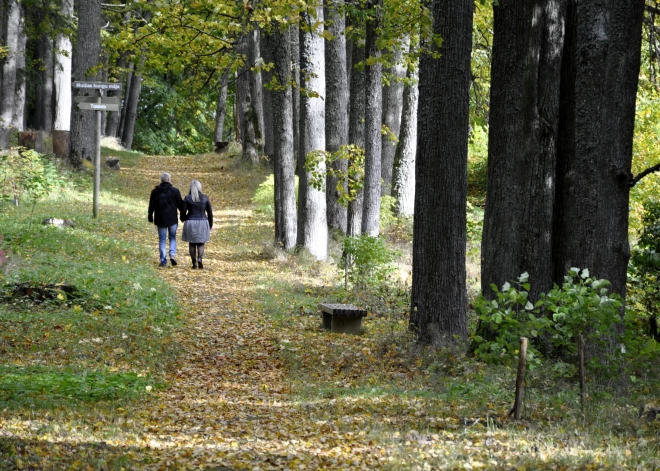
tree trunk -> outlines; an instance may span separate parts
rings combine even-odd
[[[244,49],[246,52],[246,62],[244,71],[240,81],[242,99],[241,103],[242,133],[242,162],[251,165],[259,164],[259,158],[263,151],[263,140],[261,132],[262,127],[260,119],[258,104],[259,95],[256,93],[261,90],[260,79],[257,78],[257,74],[250,70],[254,65],[258,55],[257,36],[258,32],[254,30],[247,32],[243,40]]]
[[[377,33],[381,20],[383,0],[370,0],[367,7],[372,10],[371,15],[366,24],[366,57],[377,61],[372,64],[366,66],[365,137],[365,172],[362,232],[373,237],[378,237],[380,230],[381,163],[381,154],[382,136],[381,132],[382,114],[382,65],[378,60],[381,54],[377,44],[378,37]]]
[[[53,150],[56,156],[61,160],[68,159],[70,151],[70,130],[72,103],[71,90],[72,58],[72,45],[69,37],[61,33],[57,35],[55,46],[54,85],[55,100],[54,105],[53,140]],[[70,18],[73,16],[73,0],[61,0],[61,12],[63,17]]]
[[[299,88],[300,78],[300,33],[298,28],[296,27],[290,29],[291,41],[292,75],[293,121],[293,149],[296,166],[296,175],[300,175],[299,169],[301,165],[300,146],[300,92]]]
[[[138,67],[133,72],[130,83],[130,88],[127,92],[124,107],[124,118],[122,134],[122,146],[131,151],[134,137],[135,124],[137,117],[137,112],[142,83],[142,73],[145,60],[145,56],[143,54],[140,58]]]
[[[487,296],[491,293],[490,284],[501,286],[504,282],[517,279],[524,272],[528,272],[531,286],[530,297],[533,303],[540,293],[548,291],[552,286],[552,230],[557,142],[561,54],[564,38],[565,0],[537,0],[533,2],[519,2],[515,0],[501,0],[494,8],[494,30],[489,137],[488,178],[482,245],[482,292]]]
[[[413,273],[410,327],[422,344],[445,338],[449,340],[456,335],[463,337],[468,335],[465,257],[466,251],[467,154],[468,148],[470,65],[472,38],[473,0],[434,0],[432,6],[434,32],[443,38],[440,59],[435,59],[428,55],[421,56],[419,95],[423,98],[419,105],[418,148],[416,167],[415,210],[413,247]],[[436,45],[426,44],[434,49]]]
[[[230,67],[227,67],[222,74],[219,81],[220,89],[218,95],[215,120],[215,124],[214,143],[223,141],[224,131],[224,124],[226,113],[226,106],[227,96],[229,77],[231,72]]]
[[[120,112],[120,116],[117,133],[116,137],[118,137],[120,142],[123,142],[123,134],[126,118],[128,100],[128,96],[130,92],[131,86],[135,72],[135,64],[132,60],[128,65],[128,70],[126,74],[125,95],[122,106]]]
[[[78,27],[76,40],[73,52],[73,73],[74,79],[80,81],[87,80],[92,81],[98,78],[93,69],[98,64],[100,52],[100,40],[101,6],[98,0],[79,0],[77,12],[78,16]],[[96,121],[90,111],[78,109],[75,103],[72,107],[69,163],[75,167],[79,167],[84,159],[92,160],[95,152]],[[90,95],[95,93],[84,90],[80,90],[78,95]]]
[[[27,36],[25,26],[25,13],[21,4],[21,20],[19,24],[19,34],[16,52],[16,83],[14,107],[12,120],[14,128],[19,132],[24,130],[26,113],[25,114],[27,84],[26,83],[27,74],[26,65],[26,52]]]
[[[344,0],[330,0],[327,4],[325,11],[326,17],[326,30],[333,38],[325,41],[325,69],[327,74],[325,100],[326,122],[325,132],[326,142],[326,150],[330,153],[338,152],[342,145],[348,144],[348,88],[346,64],[346,48]],[[338,177],[328,174],[326,184],[326,200],[328,225],[330,229],[335,229],[345,233],[347,224],[347,209],[339,203]],[[338,174],[342,175],[346,173],[348,162],[344,159],[331,161],[330,167]],[[341,186],[346,187],[345,179],[342,179]]]
[[[105,130],[105,135],[112,137],[117,137],[120,130],[121,121],[122,111],[108,112]],[[123,83],[127,81],[129,72],[126,70],[127,64],[127,57],[126,53],[122,53],[117,60],[116,66],[117,72],[113,77],[118,82]],[[109,92],[110,96],[117,97],[121,108],[124,96],[124,92],[127,94],[130,89],[130,84],[126,82],[126,88],[112,91]],[[131,18],[131,13],[126,11],[123,15],[123,19],[124,23],[128,23]]]
[[[394,48],[392,62],[392,66],[384,73],[389,80],[389,85],[383,86],[383,124],[387,127],[389,131],[388,135],[382,135],[382,166],[381,170],[382,182],[382,195],[390,195],[392,188],[393,169],[397,142],[392,142],[390,133],[399,140],[402,116],[403,98],[404,86],[401,80],[406,76],[406,66],[402,59],[404,53],[407,53],[409,42],[407,36],[401,43]]]
[[[261,76],[262,86],[261,90],[262,98],[262,107],[264,139],[264,155],[271,157],[274,155],[274,133],[273,128],[274,124],[273,119],[272,91],[267,86],[271,81],[273,75],[271,71],[261,70]],[[273,62],[273,58],[270,51],[269,42],[271,38],[263,32],[260,35],[260,50],[262,59],[264,64],[268,64]]]
[[[350,93],[349,134],[349,143],[363,149],[365,145],[365,115],[366,111],[365,102],[366,98],[365,89],[366,82],[364,69],[359,70],[354,67],[351,72]],[[354,237],[361,234],[364,192],[361,188],[356,194],[355,199],[349,203],[348,210],[347,235]],[[351,52],[352,64],[356,65],[365,60],[365,52],[364,45],[354,39]],[[355,162],[349,162],[349,166],[354,166]]]
[[[268,42],[270,57],[274,62],[273,75],[280,87],[271,91],[273,134],[273,145],[275,192],[275,242],[285,250],[290,250],[296,246],[297,230],[295,190],[295,169],[296,163],[293,151],[293,108],[291,80],[291,38],[290,29],[280,32],[276,32],[269,38]]]
[[[558,160],[558,169],[554,256],[555,281],[560,281],[571,267],[588,268],[593,276],[611,281],[611,290],[625,298],[627,269],[630,249],[628,239],[629,196],[636,97],[640,65],[641,33],[644,3],[636,0],[586,0],[578,2],[570,0],[560,105],[561,121]]]
[[[39,79],[35,86],[35,114],[34,119],[35,128],[46,131],[50,133],[53,128],[53,74],[54,70],[53,59],[53,40],[48,36],[42,36],[38,42],[38,55],[42,62],[43,70],[38,72]]]
[[[0,103],[0,149],[8,149],[10,144],[10,136],[13,129],[13,118],[16,101],[17,73],[17,65],[20,33],[24,19],[22,13],[22,8],[16,0],[8,0],[6,4],[6,16],[7,20],[5,30],[6,37],[5,44],[8,50],[8,54],[4,61],[2,68],[3,85],[2,90],[2,99]]]
[[[301,31],[301,40],[300,44],[301,62],[301,82],[305,84],[306,91],[301,98],[301,154],[306,157],[312,152],[325,151],[325,106],[323,97],[325,93],[324,42],[319,26],[309,31]],[[326,206],[325,189],[319,190],[310,185],[311,172],[301,171],[299,178],[299,197],[298,201],[300,210],[298,221],[298,245],[308,250],[318,261],[327,259],[328,233],[326,215]],[[316,17],[312,18],[310,14],[304,14],[303,19],[310,28],[316,22],[323,23],[323,1],[316,9]],[[324,161],[320,158],[321,162],[317,171],[324,175],[326,169]],[[311,92],[317,96],[310,96]]]
[[[417,80],[418,75],[416,70],[408,70],[407,75],[408,80],[416,82],[414,84],[405,86],[403,94],[402,113],[400,132],[395,154],[392,182],[392,195],[396,200],[395,210],[397,215],[403,217],[412,217],[414,212],[415,180],[415,161],[417,145],[417,115],[419,94]]]
[[[265,147],[265,130],[264,119],[263,96],[263,90],[262,73],[259,67],[261,62],[260,41],[261,31],[256,27],[252,33],[250,47],[248,50],[250,66],[256,68],[250,75],[250,84],[252,100],[252,107],[255,109],[257,130],[257,138],[259,145],[259,155],[263,154]]]

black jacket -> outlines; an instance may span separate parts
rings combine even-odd
[[[208,219],[209,223],[209,227],[213,227],[213,216],[211,204],[207,196],[200,193],[198,202],[193,202],[191,195],[187,195],[184,200],[186,209],[182,216],[182,220],[201,219]]]
[[[151,192],[148,213],[148,221],[160,227],[166,227],[178,224],[177,209],[182,215],[185,211],[185,204],[178,189],[168,182],[164,182],[159,185]]]

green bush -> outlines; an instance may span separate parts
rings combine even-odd
[[[391,274],[396,270],[394,263],[398,254],[396,251],[389,249],[381,238],[363,235],[356,237],[345,237],[343,247],[344,253],[339,267],[345,270],[348,264],[348,281],[355,287],[362,288],[377,287],[386,281]]]
[[[600,354],[589,359],[590,367],[601,370],[615,364],[613,356],[617,353],[605,347],[623,340],[616,338],[615,325],[621,324],[620,312],[622,301],[618,295],[608,293],[609,281],[591,278],[588,269],[571,268],[561,287],[556,285],[547,293],[541,295],[539,300],[534,305],[529,299],[530,286],[527,272],[522,275],[513,284],[506,282],[499,291],[495,284],[491,286],[495,295],[494,299],[488,300],[481,296],[475,301],[475,310],[481,322],[489,331],[494,333],[492,341],[475,334],[472,338],[478,346],[475,351],[478,357],[491,362],[510,362],[515,359],[520,337],[529,337],[531,342],[528,348],[528,359],[532,367],[538,365],[542,358],[539,347],[541,338],[551,342],[554,352],[559,352],[564,359],[574,358],[577,350],[576,343],[578,335],[582,335],[586,343],[594,346]]]
[[[0,156],[0,198],[3,202],[3,207],[8,202],[17,205],[24,195],[29,198],[33,204],[45,198],[57,188],[63,185],[63,178],[59,175],[55,163],[33,150],[22,149],[16,150],[11,150]]]

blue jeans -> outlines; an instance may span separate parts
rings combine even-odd
[[[170,249],[169,253],[170,255],[170,259],[176,259],[176,235],[178,224],[176,224],[169,226],[158,226],[159,244],[159,250],[161,266],[167,263],[166,240],[169,234]]]

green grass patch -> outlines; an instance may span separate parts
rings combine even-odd
[[[112,372],[101,370],[93,371],[55,368],[40,366],[25,367],[10,365],[0,365],[0,407],[15,406],[43,406],[58,403],[76,402],[92,403],[106,401],[118,401],[136,398],[154,389],[162,389],[164,385],[155,381],[151,377],[141,376],[132,372]]]

